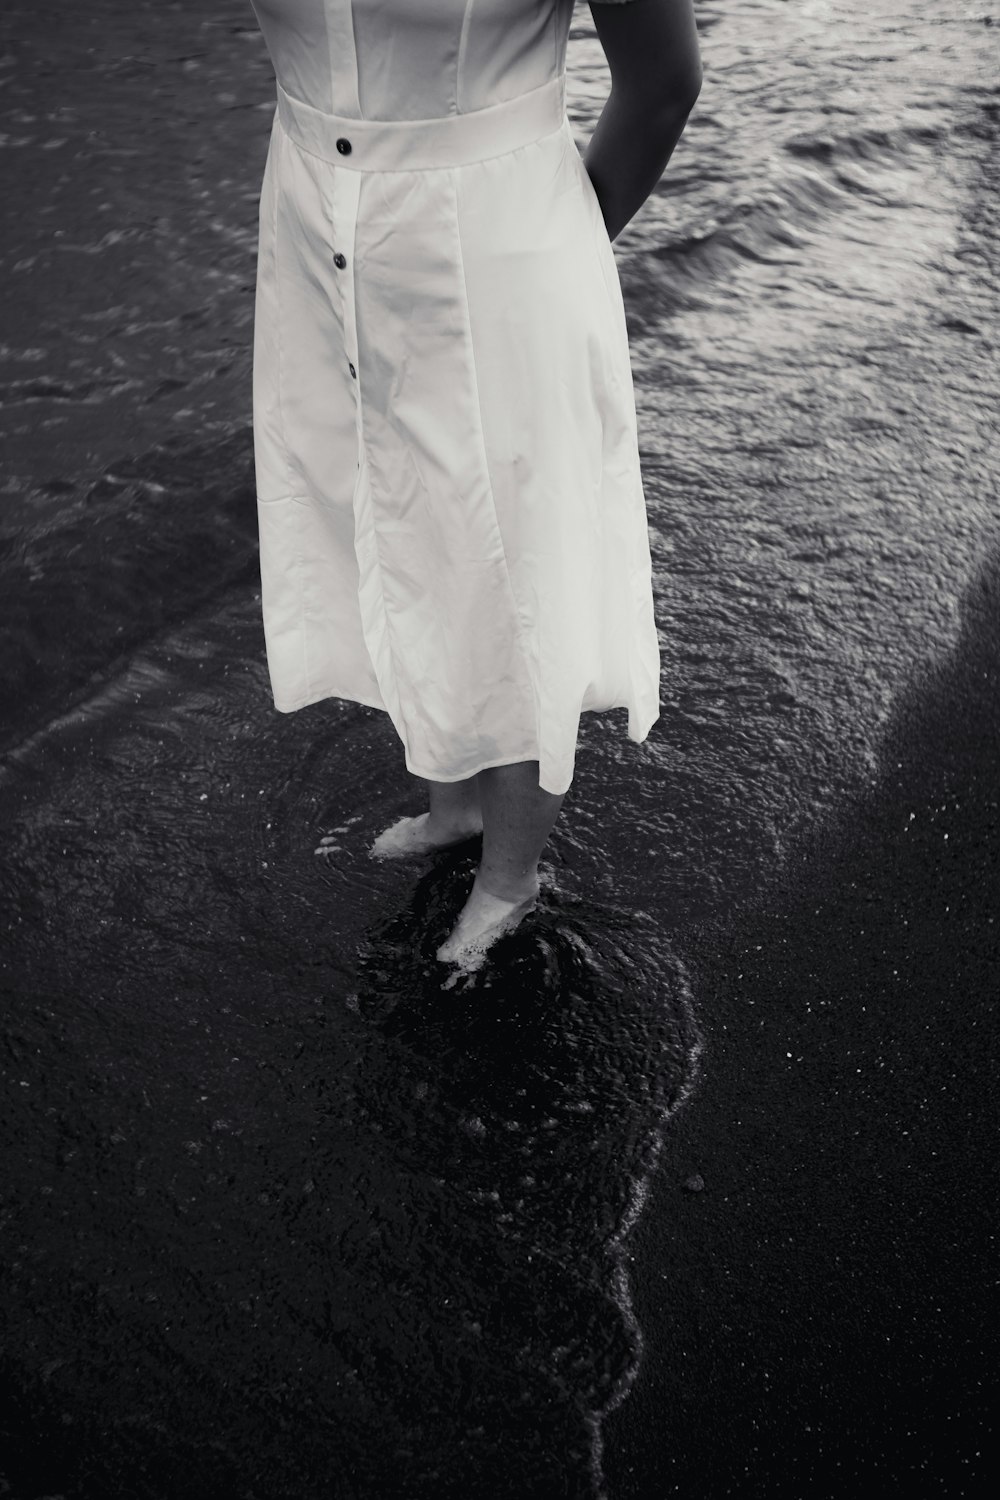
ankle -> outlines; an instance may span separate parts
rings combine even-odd
[[[502,875],[485,868],[481,865],[477,871],[474,884],[482,891],[501,900],[510,901],[526,899],[530,895],[537,895],[539,890],[539,877],[536,869],[522,876]]]
[[[434,826],[443,828],[481,826],[482,817],[477,784],[473,782],[447,783],[428,783],[429,820]]]
[[[443,808],[431,808],[428,814],[428,827],[444,831],[471,828],[482,829],[482,818],[479,809],[473,805]]]

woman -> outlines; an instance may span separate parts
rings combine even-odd
[[[275,707],[286,713],[333,695],[387,710],[403,743],[407,768],[428,786],[429,812],[395,823],[374,844],[375,857],[394,857],[446,846],[482,831],[484,850],[471,895],[438,958],[464,962],[535,906],[539,858],[572,780],[580,712],[628,707],[628,737],[641,742],[659,715],[659,657],[624,308],[611,243],[658,182],[700,90],[701,70],[692,0],[592,0],[591,13],[611,70],[612,92],[582,159],[565,116],[565,53],[574,0],[251,0],[276,70],[277,104],[261,195],[254,353],[254,422],[264,631]]]

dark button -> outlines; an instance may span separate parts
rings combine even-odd
[[[335,266],[339,269],[343,269],[346,265],[346,258],[341,252],[336,252],[333,257]]]
[[[356,371],[355,367],[353,363],[349,362],[349,369],[352,377],[356,379]]]
[[[352,148],[350,140],[346,138],[338,138],[336,142],[336,149],[341,155],[346,155],[351,153]]]

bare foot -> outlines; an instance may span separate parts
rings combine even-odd
[[[483,832],[482,817],[472,812],[464,822],[445,825],[432,825],[430,812],[413,817],[403,817],[384,831],[375,841],[370,851],[371,856],[376,859],[397,858],[423,854],[455,845]],[[323,852],[321,846],[317,853]]]
[[[436,956],[440,962],[455,962],[468,972],[479,968],[488,949],[501,935],[514,929],[536,905],[539,891],[538,875],[513,899],[503,899],[487,891],[476,879],[468,899],[450,936],[437,950]]]

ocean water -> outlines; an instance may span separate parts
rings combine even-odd
[[[87,1475],[66,1496],[283,1496],[466,1495],[496,1473],[498,1495],[597,1496],[603,1492],[600,1415],[626,1397],[644,1350],[629,1298],[629,1243],[671,1114],[697,1087],[700,1028],[683,952],[752,907],[884,769],[880,733],[903,694],[956,645],[967,599],[997,548],[999,16],[975,3],[737,0],[697,5],[705,85],[661,185],[615,243],[629,323],[663,665],[661,718],[643,747],[626,741],[624,711],[584,718],[574,784],[542,864],[543,900],[478,977],[445,993],[433,958],[476,869],[474,846],[407,869],[367,860],[373,834],[420,803],[387,715],[335,701],[281,717],[269,700],[260,618],[249,398],[257,199],[273,109],[273,75],[248,4],[97,0],[87,8],[9,0],[0,23],[0,401],[2,960],[9,1309],[1,1356],[11,1404],[56,1466],[86,1455]],[[569,45],[569,110],[583,147],[610,81],[583,5]],[[341,836],[337,858],[314,858],[321,834]]]

